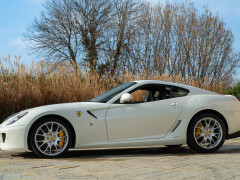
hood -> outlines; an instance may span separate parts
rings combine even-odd
[[[29,125],[33,123],[36,120],[46,115],[58,115],[68,119],[67,117],[72,116],[70,115],[75,115],[77,111],[82,111],[93,110],[97,109],[106,108],[110,106],[110,104],[93,102],[76,102],[74,103],[68,103],[56,104],[41,106],[29,109],[22,111],[21,112],[27,111],[29,113],[28,114],[13,124],[13,126],[25,125]],[[1,126],[5,126],[11,119],[10,117],[10,119],[2,123]]]
[[[90,102],[74,102],[72,103],[68,103],[54,104],[41,106],[29,109],[27,110],[33,111],[37,111],[35,110],[40,111],[38,110],[45,111],[58,111],[70,109],[81,108],[85,108],[83,109],[88,108],[86,109],[91,108],[92,108],[96,106],[106,104],[106,103]]]

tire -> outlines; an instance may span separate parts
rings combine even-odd
[[[183,145],[181,144],[177,145],[164,145],[168,148],[172,148],[172,149],[181,147]]]
[[[199,115],[192,120],[189,125],[187,133],[187,143],[188,145],[191,149],[200,153],[209,153],[217,151],[223,144],[225,140],[226,136],[226,128],[222,120],[217,116],[213,114],[208,113],[204,113]]]
[[[61,120],[56,118],[48,118],[41,121],[35,125],[35,126],[31,132],[30,137],[30,142],[33,152],[38,156],[44,158],[54,158],[63,156],[68,150],[72,142],[72,136],[71,132],[69,128],[64,121]]]

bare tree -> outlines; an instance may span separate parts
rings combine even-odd
[[[107,52],[110,52],[109,56],[111,64],[111,73],[110,73],[112,76],[116,74],[116,70],[120,67],[124,69],[126,58],[127,49],[128,43],[128,38],[134,36],[136,28],[136,24],[138,16],[138,11],[141,5],[140,1],[132,0],[114,0],[113,3],[113,17],[111,21],[111,31],[112,37],[109,44]]]
[[[44,54],[48,56],[48,60],[59,63],[60,62],[66,61],[70,59],[73,64],[80,62],[78,57],[80,49],[79,36],[75,28],[75,24],[73,21],[73,9],[70,4],[68,0],[61,0],[57,1],[47,0],[44,6],[45,10],[41,13],[41,17],[39,20],[35,19],[31,27],[27,31],[27,32],[24,36],[26,39],[33,42],[33,45],[30,47],[33,53],[37,53],[38,55],[43,56]]]
[[[233,50],[233,35],[230,29],[228,29],[223,21],[216,15],[213,15],[206,7],[204,13],[199,14],[192,3],[186,7],[182,4],[181,6],[173,7],[173,11],[172,16],[174,19],[172,26],[172,30],[169,30],[172,42],[170,45],[171,52],[168,61],[168,71],[173,75],[181,75],[186,81],[190,81],[193,79],[203,82],[207,78],[214,82],[229,80],[234,72],[234,68],[238,65],[240,59]]]
[[[194,80],[198,81],[200,85],[205,83],[206,78],[213,83],[217,83],[222,80],[228,85],[240,61],[240,54],[235,52],[233,48],[234,37],[231,31],[222,20],[216,15],[212,14],[208,8],[204,8],[204,13],[199,13],[193,4],[173,4],[167,3],[163,5],[159,3],[154,5],[137,0],[47,0],[45,8],[39,20],[35,19],[32,26],[28,31],[25,37],[29,40],[34,42],[33,51],[39,54],[45,53],[49,58],[56,62],[60,62],[69,59],[74,63],[84,63],[89,65],[92,71],[97,70],[101,74],[115,76],[119,76],[128,71],[134,74],[138,74],[144,72],[149,75],[164,74],[170,74],[171,78],[178,77],[183,78],[186,83]]]
[[[199,13],[196,9],[193,4],[171,4],[167,3],[164,7],[160,4],[153,6],[150,4],[145,4],[140,10],[141,18],[136,25],[138,30],[135,34],[133,39],[129,45],[130,51],[131,63],[126,66],[129,67],[134,67],[138,72],[142,72],[145,70],[148,74],[153,75],[156,73],[169,73],[173,78],[178,75],[187,82],[194,80],[203,83],[207,78],[213,83],[221,81],[229,82],[234,72],[240,61],[240,57],[233,51],[233,42],[234,38],[231,30],[227,28],[224,22],[216,15],[213,15],[206,7],[204,13]]]
[[[105,33],[109,27],[108,23],[111,17],[111,1],[107,0],[72,0],[75,13],[75,18],[74,18],[77,31],[77,32],[81,37],[81,38],[80,42],[85,50],[86,54],[85,60],[89,63],[90,67],[92,70],[96,69],[99,59],[99,54],[101,50],[101,47],[105,44],[106,38],[108,38]]]

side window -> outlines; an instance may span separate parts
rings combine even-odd
[[[157,101],[173,98],[185,96],[189,93],[189,91],[185,89],[178,87],[171,86],[165,85],[152,84],[150,85],[146,85],[138,88],[130,92],[129,92],[132,96],[133,97],[130,103],[143,103]],[[114,103],[120,103],[120,99],[119,99]]]
[[[144,86],[132,92],[131,93],[133,97],[131,101],[131,103],[142,103],[156,101],[167,99],[169,99],[171,96],[171,88],[170,86],[156,85],[147,85],[149,86]]]
[[[131,93],[131,94],[133,97],[131,101],[131,103],[139,103],[144,102],[144,99],[148,91],[143,89],[139,89]]]
[[[157,101],[167,99],[169,99],[171,95],[171,87],[167,86],[157,86],[153,88],[152,91],[153,97],[152,101]]]
[[[167,86],[164,87],[165,91],[165,99],[169,99],[171,96],[171,87]]]
[[[172,90],[172,98],[181,97],[186,96],[189,92],[190,91],[181,88],[175,87],[173,87]]]

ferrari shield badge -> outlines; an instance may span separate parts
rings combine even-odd
[[[82,112],[80,111],[76,112],[76,113],[78,117],[81,117]]]

